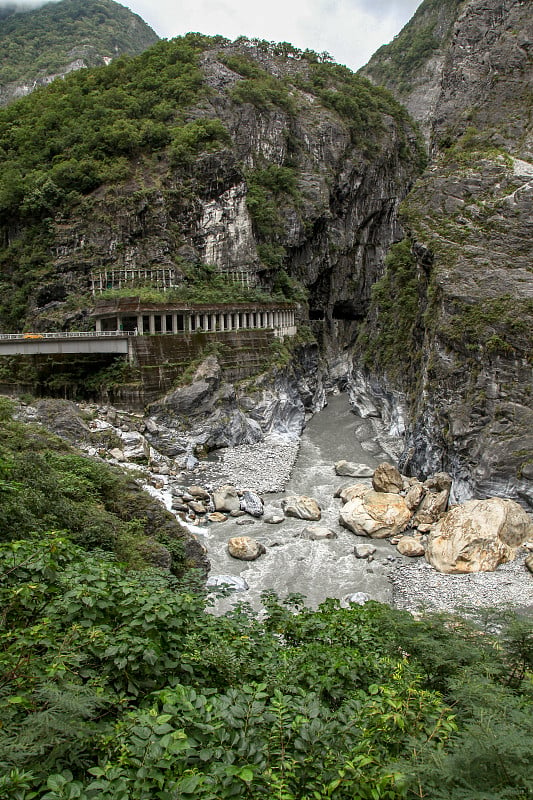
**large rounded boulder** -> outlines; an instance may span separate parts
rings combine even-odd
[[[493,498],[484,500],[471,500],[448,511],[431,529],[426,548],[426,558],[433,567],[442,573],[460,574],[494,570],[499,564],[514,560],[517,547],[533,536],[533,528],[529,516],[516,502],[499,498]]]
[[[251,537],[243,536],[241,537],[234,537],[228,540],[228,553],[234,558],[246,561],[256,560],[260,556],[266,552],[266,547]]]
[[[403,479],[400,473],[396,467],[386,462],[379,465],[374,472],[372,478],[372,484],[375,491],[389,493],[398,493],[402,491],[403,485]]]
[[[339,523],[356,534],[377,538],[385,538],[396,535],[405,529],[411,517],[412,513],[406,504],[404,498],[397,494],[367,490],[364,494],[353,498],[342,507],[339,518]]]

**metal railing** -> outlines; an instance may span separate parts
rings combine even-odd
[[[49,333],[26,333],[4,334],[0,333],[0,340],[38,341],[45,339],[85,338],[120,337],[126,337],[138,335],[136,331],[120,331],[100,331]]]

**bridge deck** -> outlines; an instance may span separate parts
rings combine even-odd
[[[127,354],[129,347],[128,340],[135,333],[120,331],[112,332],[84,332],[52,333],[0,334],[0,355],[8,355],[89,354],[108,353]]]

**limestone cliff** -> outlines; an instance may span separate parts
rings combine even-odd
[[[533,282],[531,263],[531,235],[533,188],[533,147],[531,113],[533,22],[531,4],[517,0],[470,0],[462,3],[442,3],[447,32],[432,52],[423,57],[401,92],[408,105],[427,130],[432,163],[401,208],[401,218],[408,240],[391,251],[385,276],[377,285],[368,323],[359,341],[369,369],[404,391],[408,422],[408,446],[402,463],[415,473],[444,468],[455,474],[457,497],[500,495],[513,497],[533,506],[533,433],[532,378]],[[425,2],[411,23],[416,27],[424,15],[438,31],[438,4]],[[367,65],[366,74],[384,77],[389,57],[385,48]],[[428,78],[426,105],[421,104],[419,88]]]
[[[338,336],[344,344],[354,339],[357,323],[365,316],[372,284],[379,274],[386,250],[400,236],[396,209],[420,172],[421,153],[415,129],[407,114],[389,95],[337,65],[320,62],[316,55],[255,42],[195,39],[194,35],[182,43],[163,43],[142,58],[135,81],[150,88],[154,59],[159,58],[178,75],[191,67],[174,63],[194,46],[194,103],[165,105],[166,129],[157,121],[157,134],[171,144],[140,148],[121,141],[131,132],[108,132],[128,160],[116,164],[122,176],[80,196],[44,209],[38,256],[34,248],[35,214],[25,222],[24,215],[3,213],[3,249],[0,253],[0,281],[14,289],[0,310],[4,329],[23,323],[40,330],[84,325],[84,308],[91,304],[90,273],[94,269],[157,266],[171,266],[185,283],[196,280],[206,264],[228,278],[237,271],[245,272],[268,293],[281,292],[300,302],[301,318],[319,319],[326,341]],[[11,305],[16,292],[25,296],[22,314]],[[56,189],[57,155],[49,175]],[[121,87],[119,67],[110,79]],[[63,136],[71,136],[67,119]],[[25,248],[30,239],[32,256]],[[107,132],[97,133],[105,142]]]

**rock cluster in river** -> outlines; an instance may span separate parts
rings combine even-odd
[[[387,463],[381,463],[372,475],[372,488],[360,483],[339,489],[338,494],[344,504],[339,517],[339,523],[356,534],[376,539],[388,538],[395,544],[402,555],[413,557],[425,555],[428,562],[438,571],[446,573],[468,573],[494,570],[498,565],[514,559],[519,546],[533,536],[533,527],[526,512],[515,501],[496,498],[469,501],[446,511],[453,479],[446,473],[437,473],[422,483],[419,479],[402,476],[396,467]],[[408,529],[409,535],[399,535]]]
[[[92,455],[138,470],[141,482],[156,487],[159,497],[166,496],[176,516],[187,522],[202,525],[222,523],[232,518],[250,524],[257,520],[275,525],[282,524],[286,517],[280,507],[264,506],[260,494],[285,486],[298,451],[298,442],[273,436],[263,443],[226,450],[219,470],[196,464],[193,470],[183,470],[179,461],[156,451],[148,440],[154,423],[150,418],[118,411],[110,407],[77,406],[64,401],[42,401],[34,406],[21,408],[21,416],[28,420],[39,420],[68,440],[81,446]],[[362,478],[367,482],[344,485],[336,493],[345,507],[351,500],[383,488],[398,490],[381,493],[401,499],[411,514],[407,527],[397,535],[386,540],[398,547],[398,556],[387,556],[395,606],[415,609],[424,604],[446,609],[468,604],[486,606],[499,602],[533,606],[533,581],[524,566],[533,571],[533,554],[527,555],[525,549],[517,546],[517,542],[533,538],[528,516],[521,517],[519,539],[506,541],[516,555],[515,561],[499,566],[497,574],[483,573],[457,576],[438,573],[424,558],[413,558],[406,562],[402,555],[417,556],[425,551],[433,531],[441,529],[448,501],[450,478],[444,472],[433,476],[422,482],[402,476],[389,465],[372,472],[372,488],[368,477]],[[358,538],[353,554],[370,562],[379,555],[370,539]],[[300,538],[327,543],[333,531],[313,524],[300,533]],[[500,508],[514,509],[511,516],[523,509],[494,498]],[[214,502],[215,490],[221,491],[225,481],[227,485],[225,499]],[[234,483],[227,480],[228,474],[234,475]],[[239,592],[247,588],[239,585]]]

